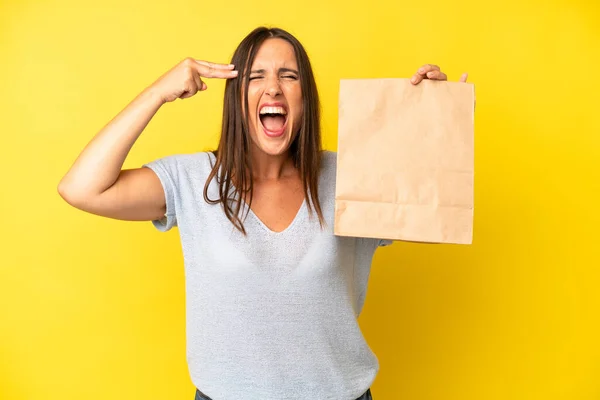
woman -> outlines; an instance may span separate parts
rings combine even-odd
[[[380,366],[361,333],[357,318],[363,306],[372,257],[376,248],[389,242],[364,238],[337,237],[333,235],[334,189],[336,170],[335,154],[321,151],[319,100],[309,58],[298,40],[281,29],[258,28],[249,34],[236,49],[230,66],[186,58],[148,87],[94,137],[59,184],[59,193],[69,204],[88,212],[121,220],[150,220],[162,232],[178,225],[185,260],[187,319],[187,358],[192,381],[197,388],[196,399],[234,400],[257,399],[371,399],[370,387]],[[125,157],[149,121],[164,103],[187,98],[207,89],[203,78],[226,78],[221,141],[216,152],[174,155],[157,160],[135,170],[121,170]],[[446,76],[436,66],[424,65],[411,80],[416,85],[424,78],[446,80]]]

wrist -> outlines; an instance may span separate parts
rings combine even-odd
[[[157,107],[159,107],[166,103],[166,101],[162,95],[156,91],[156,89],[152,87],[147,87],[140,95],[145,101],[149,101],[150,102]]]

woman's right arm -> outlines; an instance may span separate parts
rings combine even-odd
[[[125,220],[150,220],[161,219],[165,213],[165,195],[160,181],[154,172],[148,168],[121,170],[124,162],[130,150],[147,125],[162,105],[180,98],[188,98],[207,88],[201,77],[220,78],[234,78],[238,75],[231,65],[216,64],[187,58],[174,67],[141,93],[101,130],[87,145],[58,185],[58,192],[69,204],[84,211],[107,217]]]

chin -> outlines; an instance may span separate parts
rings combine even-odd
[[[291,141],[286,138],[282,138],[284,139],[280,141],[266,140],[258,140],[258,143],[255,143],[258,150],[263,153],[272,156],[279,156],[288,152],[291,144]]]

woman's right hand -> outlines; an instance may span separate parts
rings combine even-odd
[[[194,96],[199,91],[207,90],[207,85],[201,78],[218,78],[229,79],[237,77],[238,73],[231,64],[218,64],[194,59],[188,57],[176,65],[164,74],[149,87],[150,91],[158,94],[164,103],[173,101],[179,98],[184,99]]]

